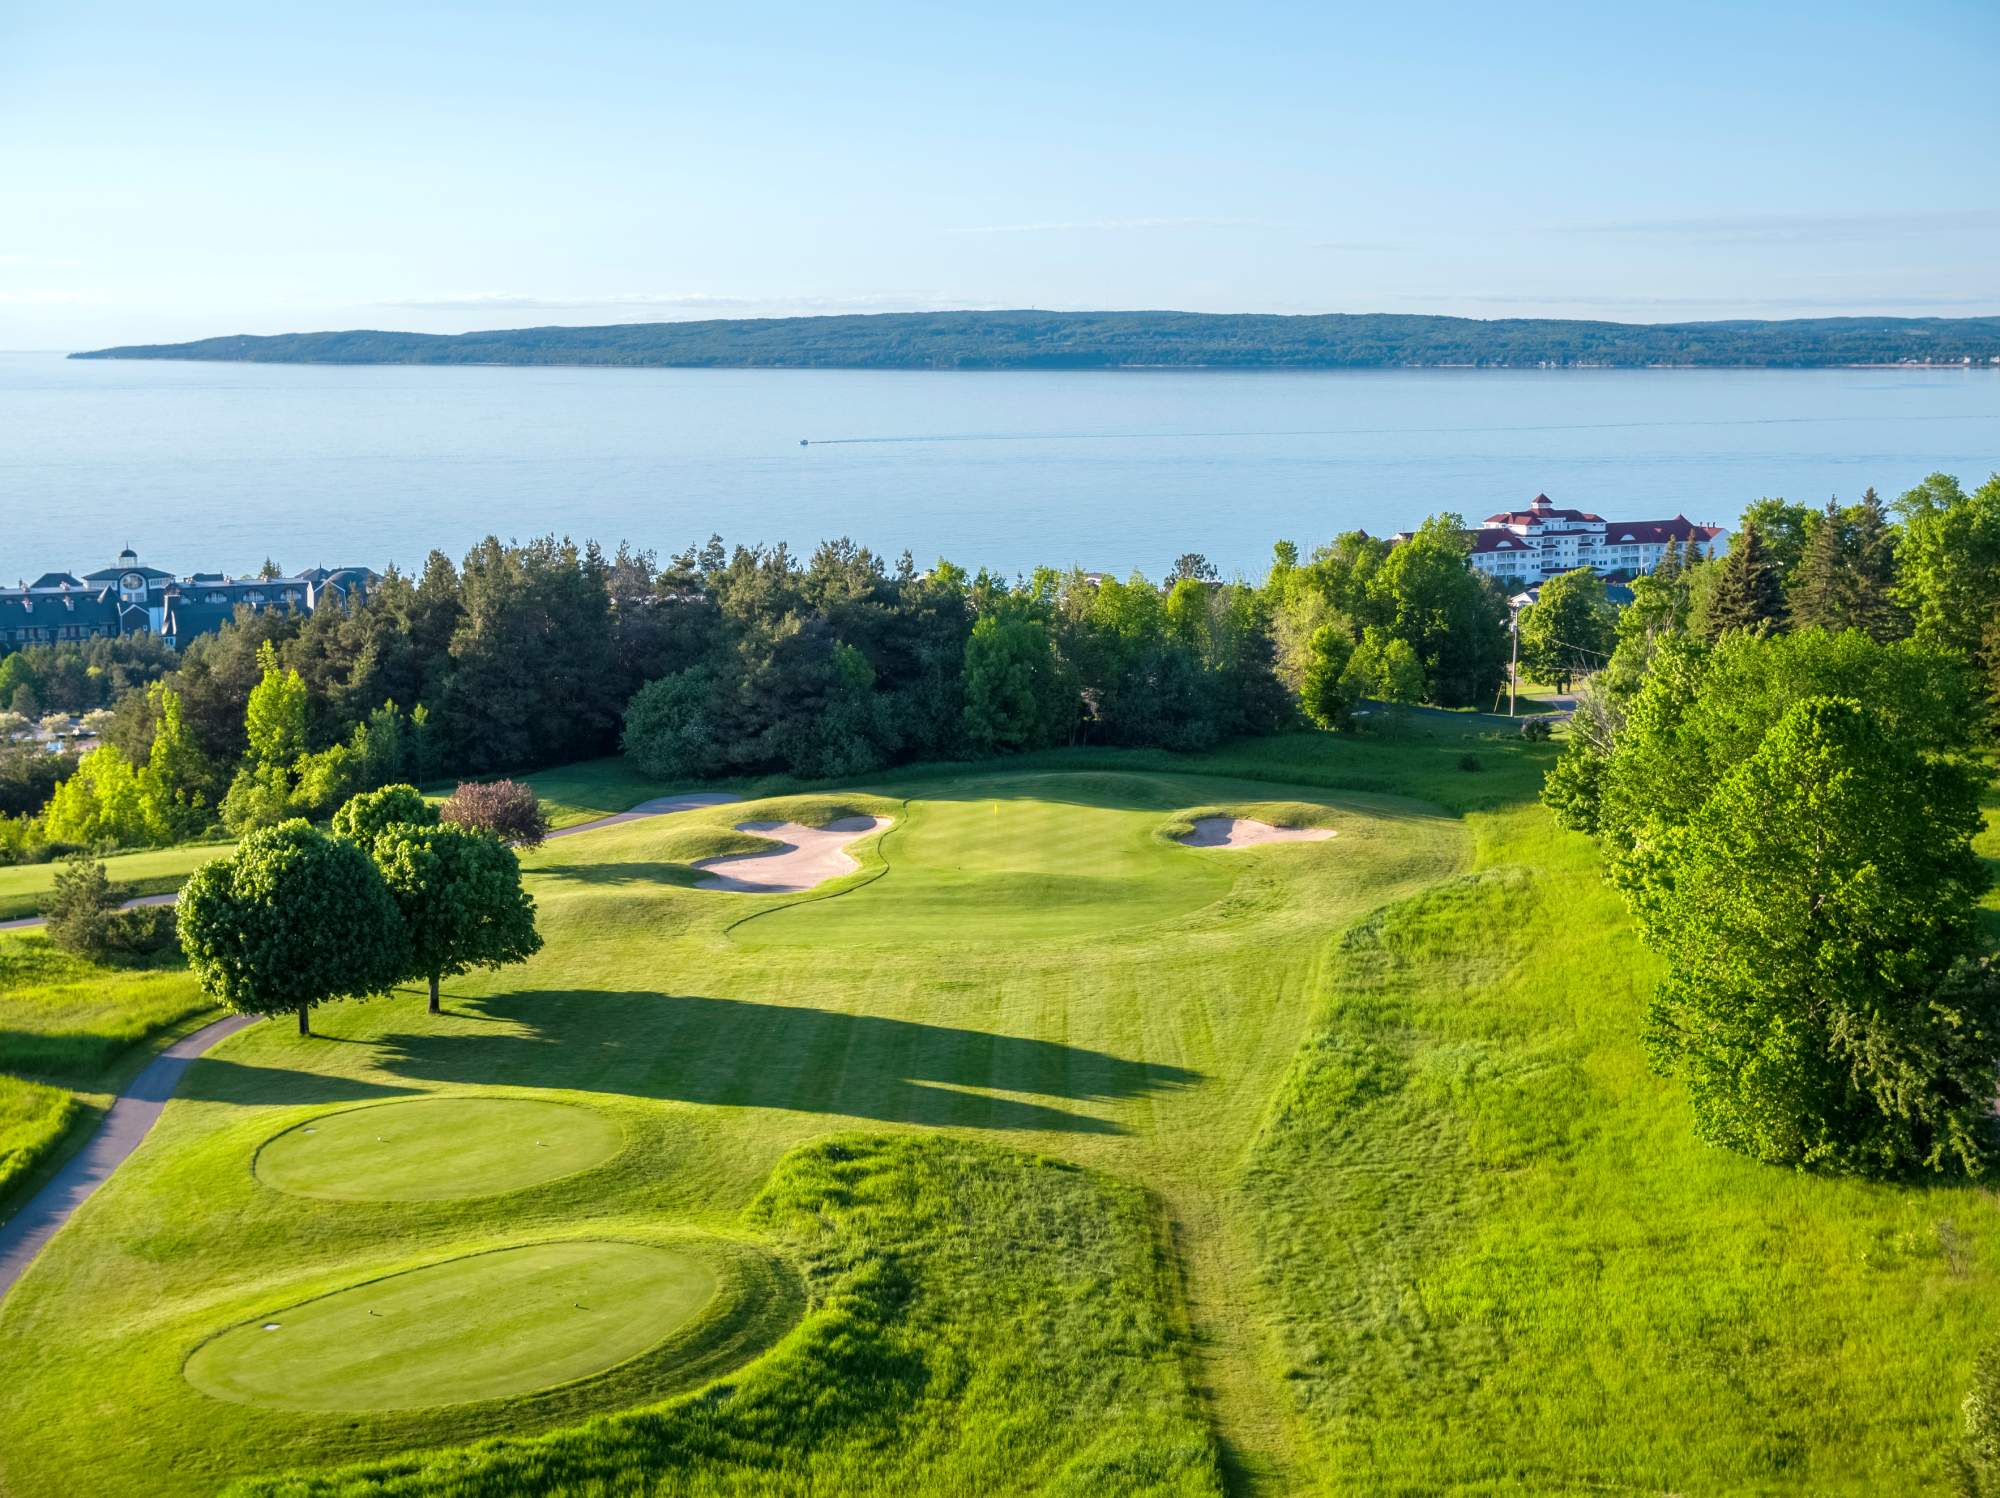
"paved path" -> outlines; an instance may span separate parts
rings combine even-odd
[[[0,1227],[0,1296],[4,1296],[51,1236],[139,1145],[153,1127],[187,1067],[206,1050],[254,1021],[252,1016],[233,1015],[211,1023],[173,1043],[149,1063],[123,1094],[119,1095],[96,1134],[18,1211]]]
[[[556,829],[547,834],[550,839],[561,838],[641,819],[677,812],[739,801],[740,796],[719,792],[696,792],[658,798],[641,803],[627,811]]]

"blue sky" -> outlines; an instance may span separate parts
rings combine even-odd
[[[0,0],[0,348],[68,348],[118,341],[356,326],[428,329],[951,307],[1113,307],[1582,316],[1654,321],[1701,317],[2000,313],[2000,4],[1984,3],[1543,5],[612,5],[232,5]]]

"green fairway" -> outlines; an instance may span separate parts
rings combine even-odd
[[[257,1024],[193,1067],[155,1133],[0,1305],[10,1399],[0,1402],[0,1488],[296,1498],[669,1492],[680,1498],[1007,1492],[1229,1495],[1622,1492],[1854,1494],[1941,1490],[1976,1356],[2000,1335],[2000,1211],[1980,1188],[1867,1185],[1769,1169],[1694,1142],[1685,1096],[1647,1070],[1641,1041],[1653,971],[1584,839],[1555,831],[1533,797],[1554,752],[1468,715],[1364,737],[1304,734],[1192,757],[1069,750],[989,768],[914,769],[820,795],[752,800],[594,831],[523,855],[547,948],[524,967],[451,981],[439,1016],[414,992],[320,1009],[314,1039]],[[266,1358],[304,1311],[427,1282],[494,1250],[576,1236],[700,1253],[720,1289],[684,1323],[589,1376],[497,1394],[427,1393],[431,1403],[282,1408],[202,1393],[195,1358]],[[893,817],[823,893],[755,896],[695,890],[694,861],[756,846],[736,822]],[[481,1123],[477,1106],[504,1100],[603,1116],[625,1144],[593,1164],[446,1197],[487,1170],[539,1170],[549,1131]],[[1332,841],[1195,851],[1172,837],[1200,813],[1334,828]],[[349,1399],[375,1372],[361,1365],[311,1399]],[[334,1192],[269,1189],[272,1169],[294,1170]],[[466,1293],[471,1318],[510,1314],[504,1295]]]
[[[219,1398],[286,1409],[367,1410],[445,1405],[514,1394],[576,1379],[623,1361],[662,1339],[699,1311],[717,1290],[714,1272],[692,1253],[633,1243],[581,1240],[504,1249],[429,1265],[269,1313],[203,1344],[188,1361],[185,1374],[198,1388]]]
[[[1223,896],[1233,878],[1154,834],[1174,803],[1166,783],[1143,777],[1041,775],[996,778],[979,786],[979,796],[913,798],[903,819],[883,836],[877,855],[887,869],[883,876],[833,899],[795,901],[733,928],[738,941],[796,946],[922,942],[977,943],[1008,939],[1050,941],[1109,932],[1182,916]]]
[[[232,850],[231,844],[201,844],[112,855],[102,860],[115,892],[121,899],[178,891],[195,868]],[[52,890],[61,863],[41,863],[0,867],[0,921],[38,915]]]
[[[419,1201],[474,1197],[522,1189],[598,1165],[617,1153],[624,1139],[616,1121],[595,1109],[528,1099],[449,1097],[366,1107],[321,1115],[274,1136],[257,1154],[255,1172],[267,1185],[301,1195],[346,1200]]]

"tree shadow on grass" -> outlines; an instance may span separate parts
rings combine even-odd
[[[684,864],[663,861],[550,864],[527,867],[524,872],[533,877],[576,883],[613,886],[640,884],[688,886],[703,877],[703,873]]]
[[[267,1106],[362,1101],[415,1094],[419,1089],[290,1067],[253,1065],[216,1057],[195,1058],[171,1090],[175,1097],[253,1106]],[[308,1049],[301,1054],[309,1060],[314,1053]],[[327,1037],[314,1037],[309,1046]]]
[[[1186,1087],[1202,1075],[1180,1067],[1131,1061],[1084,1047],[898,1019],[711,997],[635,991],[534,991],[454,1004],[469,1017],[509,1020],[508,1030],[468,1035],[462,1031],[391,1033],[379,1039],[376,1066],[387,1073],[430,1082],[580,1089],[720,1106],[772,1108],[934,1126],[1106,1134],[1126,1132],[1118,1123],[998,1091],[1092,1103],[1128,1100]]]

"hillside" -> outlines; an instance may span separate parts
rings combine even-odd
[[[1535,319],[1484,320],[1388,314],[1295,316],[1153,312],[990,311],[725,320],[481,331],[450,335],[365,330],[216,338],[177,344],[124,346],[81,352],[70,357],[340,364],[493,364],[750,368],[996,369],[1541,367],[1826,367],[1907,363],[2000,365],[2000,318],[1842,318],[1661,324]]]

